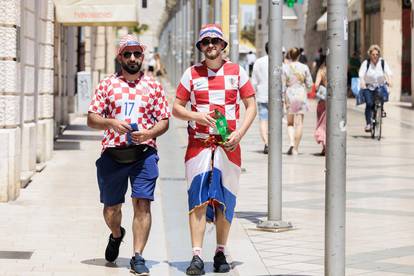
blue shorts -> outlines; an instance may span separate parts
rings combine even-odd
[[[96,162],[98,183],[100,192],[100,201],[106,206],[111,206],[126,202],[125,201],[125,196],[128,186],[128,179],[130,180],[131,186],[131,198],[138,198],[154,200],[154,190],[159,173],[158,168],[158,162],[159,158],[155,149],[150,147],[143,155],[142,159],[129,164],[121,164],[113,160],[105,151]]]
[[[268,103],[258,103],[258,109],[259,119],[262,120],[266,120],[267,122],[268,118]]]

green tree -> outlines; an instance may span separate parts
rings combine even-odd
[[[248,40],[250,42],[254,45],[255,45],[255,26],[253,25],[248,25],[250,26],[245,26],[241,31],[241,38],[244,39]]]
[[[137,23],[137,25],[133,27],[129,27],[129,29],[128,29],[130,33],[133,33],[137,35],[140,35],[147,31],[149,28],[150,27],[146,24],[143,24]]]

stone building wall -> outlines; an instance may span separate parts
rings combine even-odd
[[[53,34],[53,0],[24,1],[20,0],[1,0],[0,5],[0,202],[3,202],[16,199],[19,195],[21,186],[26,185],[36,170],[37,165],[51,158],[53,147]]]

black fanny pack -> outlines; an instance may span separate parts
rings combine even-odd
[[[103,154],[107,154],[110,157],[115,161],[122,164],[126,164],[136,162],[136,161],[145,159],[146,157],[152,153],[156,152],[157,151],[153,148],[147,145],[133,145],[135,146],[121,147],[107,148],[104,152]]]

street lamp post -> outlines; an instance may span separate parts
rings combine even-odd
[[[238,11],[239,1],[237,0],[230,0],[230,24],[229,28],[230,36],[230,60],[234,63],[238,63],[239,57],[239,50],[238,29]]]
[[[325,204],[325,276],[345,276],[345,216],[346,194],[346,110],[347,83],[346,74],[347,70],[348,38],[347,0],[328,0],[327,45],[328,45],[327,62],[328,93],[327,102],[327,140]]]
[[[286,230],[292,227],[291,223],[282,221],[282,111],[283,107],[282,102],[282,84],[281,80],[283,59],[282,55],[283,19],[283,0],[271,0],[269,3],[269,65],[268,73],[269,83],[269,144],[268,167],[268,220],[260,222],[257,226],[259,229],[279,231],[280,230]]]

